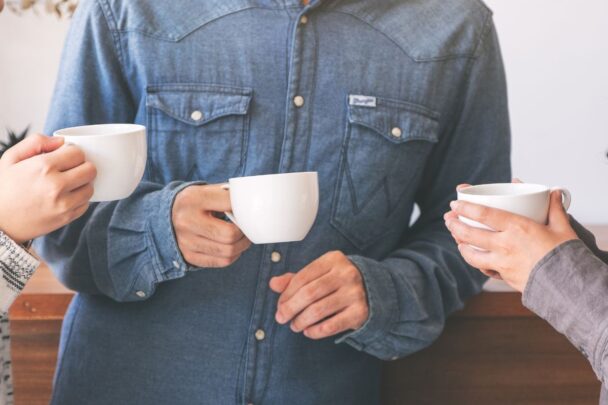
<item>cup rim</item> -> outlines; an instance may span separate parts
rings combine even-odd
[[[268,177],[281,176],[289,177],[290,176],[298,177],[302,176],[303,177],[307,175],[318,175],[318,171],[307,171],[305,172],[297,172],[279,173],[265,174],[261,175],[245,176],[230,178],[229,183],[264,178]]]
[[[146,130],[145,126],[137,124],[125,123],[108,123],[104,124],[89,125],[69,127],[57,130],[53,134],[54,136],[69,137],[80,137],[93,138],[108,137],[129,135],[142,132]],[[89,131],[93,132],[103,127],[107,128],[116,127],[116,129],[107,133],[98,133],[88,134],[85,132]]]
[[[551,189],[546,186],[541,184],[529,183],[490,183],[488,184],[483,184],[470,186],[462,189],[458,190],[458,194],[461,194],[469,196],[492,197],[493,198],[509,198],[521,196],[528,196],[540,194],[545,193]],[[480,194],[472,192],[473,191],[485,188],[495,187],[497,186],[505,186],[520,187],[524,186],[535,189],[534,191],[523,192],[519,192],[515,194]]]

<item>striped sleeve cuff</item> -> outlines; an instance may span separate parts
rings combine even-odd
[[[31,255],[22,247],[16,243],[6,235],[0,231],[0,274],[3,278],[0,281],[0,312],[7,312],[10,306],[23,289],[25,285],[39,265],[39,261]]]

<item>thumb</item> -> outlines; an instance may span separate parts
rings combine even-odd
[[[294,273],[286,273],[280,276],[274,277],[270,281],[269,285],[272,290],[276,293],[280,294],[286,289],[294,275]]]
[[[550,198],[549,217],[549,226],[554,227],[561,228],[565,226],[569,227],[570,225],[569,217],[564,208],[562,200],[562,191],[553,191]]]
[[[32,136],[28,137],[11,148],[4,155],[10,164],[14,164],[35,156],[44,153],[48,153],[57,149],[63,145],[64,141],[63,137],[49,137],[37,134]]]

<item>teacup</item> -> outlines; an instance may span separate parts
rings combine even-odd
[[[85,152],[86,159],[94,164],[97,170],[97,176],[93,184],[94,192],[90,202],[112,201],[125,198],[132,194],[141,180],[145,171],[147,155],[146,130],[144,126],[132,124],[103,124],[99,125],[82,126],[63,129],[56,131],[53,135],[64,137],[66,143],[76,145]]]
[[[230,192],[232,211],[225,213],[234,224],[240,228],[250,241],[256,244],[264,244],[300,241],[306,237],[313,225],[318,211],[319,197],[318,176],[317,172],[297,172],[232,178],[223,187]]]
[[[550,188],[543,185],[523,183],[498,183],[494,184],[490,184],[471,186],[458,190],[458,200],[466,201],[489,207],[496,208],[529,218],[540,224],[547,224],[550,201],[550,195],[552,191],[560,191],[562,194],[564,209],[568,210],[571,202],[571,194],[567,189],[559,187]],[[460,220],[468,224],[480,228],[491,229],[484,225],[466,218],[460,217]]]

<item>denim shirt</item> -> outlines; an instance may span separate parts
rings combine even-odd
[[[178,0],[168,1],[82,0],[69,31],[46,131],[68,126],[112,122],[135,122],[148,127],[149,158],[145,178],[134,194],[123,201],[96,204],[82,219],[40,240],[36,248],[67,286],[78,291],[64,322],[53,400],[57,404],[231,404],[371,404],[379,401],[381,361],[403,357],[430,345],[441,332],[447,315],[463,306],[464,299],[480,291],[484,278],[465,264],[444,225],[443,216],[458,184],[510,181],[510,138],[504,69],[490,11],[477,0],[311,0],[309,4],[295,0]],[[229,177],[299,171],[318,171],[320,183],[319,215],[308,237],[299,243],[252,246],[234,265],[223,269],[198,269],[188,265],[180,254],[170,220],[175,195],[192,184],[225,182]],[[317,342],[275,323],[277,296],[268,288],[269,277],[295,271],[332,249],[344,252],[362,273],[369,305],[369,318],[360,329]],[[421,207],[418,221],[409,226],[414,205]],[[273,251],[281,254],[278,262],[270,261]]]

